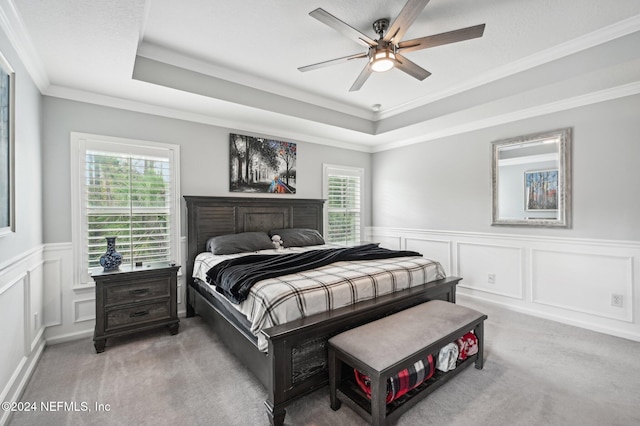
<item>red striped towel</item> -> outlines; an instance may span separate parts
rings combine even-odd
[[[428,379],[431,378],[434,372],[434,361],[432,355],[428,355],[426,359],[417,362],[408,368],[401,371],[392,377],[387,382],[387,393],[386,402],[387,404],[397,399],[418,386]],[[356,381],[368,398],[371,398],[371,389],[369,377],[354,369],[355,377]]]

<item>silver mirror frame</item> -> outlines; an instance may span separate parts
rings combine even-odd
[[[572,177],[571,162],[572,128],[564,128],[555,130],[500,140],[492,142],[492,176],[491,180],[492,188],[492,225],[544,227],[570,228],[572,215],[571,206],[572,191],[571,184]],[[547,140],[554,139],[558,141],[558,209],[556,218],[538,218],[506,219],[500,217],[499,206],[499,193],[498,188],[499,178],[499,153],[501,148],[534,142],[540,140]]]

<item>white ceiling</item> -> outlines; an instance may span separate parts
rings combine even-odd
[[[348,90],[366,63],[363,59],[303,73],[297,67],[362,52],[366,49],[307,14],[319,6],[374,39],[371,23],[379,18],[395,19],[406,0],[279,0],[145,0],[0,0],[1,22],[41,91],[45,94],[218,125],[249,132],[370,151],[381,150],[640,92],[640,1],[636,0],[431,0],[406,34],[404,40],[486,23],[484,37],[406,54],[408,58],[433,73],[421,82],[396,69],[371,76],[358,93]],[[373,112],[374,104],[381,104],[380,112]]]

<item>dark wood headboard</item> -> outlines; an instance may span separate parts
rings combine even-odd
[[[253,231],[268,231],[272,229],[293,228],[306,228],[315,229],[323,234],[323,199],[262,198],[234,197],[184,196],[187,206],[188,242],[187,265],[187,281],[191,282],[195,256],[204,251],[208,239],[215,236]]]

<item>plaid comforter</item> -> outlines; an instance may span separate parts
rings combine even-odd
[[[337,262],[318,268],[263,280],[255,283],[242,303],[230,305],[245,315],[251,324],[251,332],[258,337],[258,345],[261,351],[267,351],[267,341],[259,331],[276,325],[285,323],[314,314],[346,306],[445,277],[444,270],[438,262],[420,257],[397,257],[399,258]],[[253,253],[229,255],[214,255],[210,253],[201,253],[195,260],[193,276],[206,283],[206,272],[217,264],[225,260]],[[311,247],[285,249],[284,253],[301,252],[321,248],[325,246],[309,246]],[[264,250],[257,254],[276,254],[276,250]],[[212,292],[216,291],[210,286]]]
[[[412,256],[423,257],[420,253],[409,251],[400,251],[383,248],[376,244],[366,244],[358,246],[312,250],[301,253],[290,253],[277,255],[271,254],[257,254],[225,260],[211,268],[207,273],[207,283],[215,285],[217,291],[225,295],[232,303],[239,303],[245,300],[251,288],[256,282],[272,278],[306,271],[342,261],[372,260]]]

